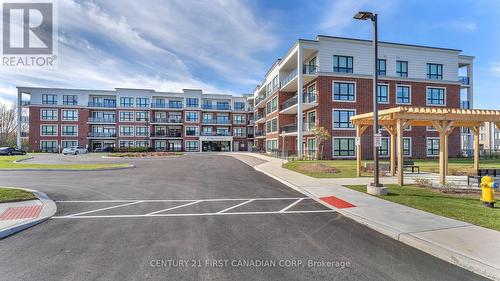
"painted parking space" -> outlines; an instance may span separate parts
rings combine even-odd
[[[102,200],[80,201],[57,201],[56,203],[61,207],[56,216],[51,218],[55,219],[125,218],[156,217],[175,217],[198,216],[241,215],[251,215],[313,213],[336,212],[326,207],[307,197],[293,197],[291,198],[232,198],[171,200],[167,199],[145,200]]]

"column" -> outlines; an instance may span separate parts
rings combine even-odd
[[[440,140],[439,147],[439,172],[440,184],[444,184],[446,180],[445,169],[445,132],[441,129],[440,131],[438,128],[439,136],[439,142]]]
[[[356,127],[356,135],[357,139],[356,148],[356,165],[357,177],[360,177],[361,175],[361,163],[362,157],[361,152],[362,154],[361,145],[361,134],[362,136],[361,129],[361,125],[355,125]]]
[[[297,155],[299,159],[302,159],[303,153],[303,148],[302,144],[303,138],[303,124],[302,115],[303,107],[302,103],[303,97],[303,83],[302,66],[303,56],[300,43],[298,43],[297,60],[297,85],[298,89],[297,90]]]
[[[391,176],[393,176],[395,175],[396,157],[396,135],[395,133],[391,133],[390,136],[390,172]]]
[[[22,148],[22,137],[21,139],[22,133],[22,93],[18,88],[18,93],[17,112],[17,148],[20,149]]]
[[[476,170],[480,169],[479,168],[479,127],[476,127],[473,133],[474,133],[474,164],[473,168]]]
[[[397,126],[396,130],[397,136],[397,162],[400,164],[397,166],[398,180],[398,184],[402,187],[404,183],[403,178],[404,180],[403,173],[403,124],[402,120],[398,119],[396,127]]]

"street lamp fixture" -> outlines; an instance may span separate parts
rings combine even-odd
[[[387,189],[380,184],[379,179],[379,166],[378,147],[380,140],[379,128],[378,121],[378,105],[377,96],[378,74],[378,37],[377,18],[377,14],[370,12],[361,11],[354,15],[354,19],[361,20],[371,20],[373,25],[373,50],[374,58],[373,98],[373,144],[374,172],[374,182],[370,184],[368,188],[368,192],[374,194],[382,195],[387,194]]]

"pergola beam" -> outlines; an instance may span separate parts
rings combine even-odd
[[[356,135],[358,142],[356,145],[356,164],[357,176],[360,177],[361,175],[361,162],[362,158],[361,141],[361,137],[368,127],[367,125],[355,125],[356,129]]]

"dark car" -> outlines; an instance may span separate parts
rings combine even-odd
[[[105,147],[103,148],[98,148],[94,149],[94,152],[114,152],[114,148],[112,147]]]
[[[1,147],[0,150],[0,155],[25,155],[26,153],[26,151],[19,149],[8,147]]]

